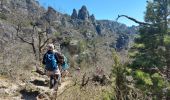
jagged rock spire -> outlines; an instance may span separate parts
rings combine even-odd
[[[73,9],[73,12],[71,16],[72,19],[77,19],[78,17],[78,15],[76,9]]]
[[[83,5],[81,9],[80,9],[78,14],[78,18],[84,20],[88,20],[89,17],[89,13],[85,5]]]

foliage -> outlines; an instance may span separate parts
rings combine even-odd
[[[80,43],[78,44],[79,46],[79,52],[81,53],[85,51],[87,47],[86,41],[82,40],[78,42]]]
[[[137,55],[138,51],[133,51],[132,53],[132,51],[127,54],[131,57],[135,57]]]
[[[170,45],[170,36],[169,35],[165,35],[164,37],[164,41],[165,45]]]
[[[141,43],[142,44],[138,44],[134,43],[134,48],[145,48],[145,45]]]
[[[150,23],[149,27],[148,25],[146,25],[140,26],[139,32],[140,32],[139,37],[135,39],[135,44],[133,48],[135,48],[139,53],[136,55],[132,57],[135,58],[132,64],[132,67],[145,69],[148,68],[152,68],[156,67],[161,68],[166,65],[166,58],[164,55],[165,51],[159,48],[164,46],[163,45],[164,43],[167,44],[169,43],[169,38],[166,32],[167,32],[166,26],[167,26],[165,19],[167,8],[166,9],[167,4],[166,0],[162,1],[158,0],[154,0],[152,1],[148,1],[148,3],[146,9],[145,18],[145,22]],[[165,23],[160,23],[163,22]]]
[[[60,36],[60,33],[58,32],[54,32],[56,33],[52,33],[57,37]]]
[[[1,13],[0,14],[0,19],[7,20],[7,16],[5,14]]]
[[[154,73],[151,77],[153,81],[153,85],[154,85],[158,88],[165,87],[165,83],[166,84],[163,78],[162,79],[162,75],[161,77],[158,73]]]
[[[102,94],[103,99],[101,100],[113,100],[113,98],[112,93],[111,93],[107,91],[103,91]]]
[[[125,67],[127,66],[126,64],[122,64],[120,63],[118,55],[114,52],[113,53],[113,57],[114,63],[112,73],[115,78],[115,85],[113,86],[114,88],[114,94],[115,92],[114,99],[117,100],[135,100],[141,98],[139,99],[144,100],[145,98],[145,97],[141,91],[140,91],[133,86],[134,83],[133,82],[132,72],[133,72],[132,69]],[[128,78],[129,76],[129,80]],[[145,81],[147,81],[146,79]]]
[[[153,85],[152,81],[149,74],[144,72],[140,70],[136,70],[134,74],[136,74],[134,76],[137,81],[137,84],[142,84],[143,86],[148,85]]]
[[[125,75],[131,76],[133,77],[134,83],[135,88],[138,89],[142,90],[143,96],[145,96],[147,98],[149,97],[150,99],[150,97],[157,100],[157,99],[161,99],[161,98],[166,95],[163,94],[167,94],[164,91],[164,89],[168,86],[168,82],[164,80],[166,79],[158,73],[152,73],[154,74],[148,73],[143,71],[138,69],[139,70],[133,70],[129,68],[126,71],[127,74]]]
[[[158,35],[159,33],[158,29],[154,29],[154,27],[150,27],[142,26],[144,27],[140,29],[141,34],[139,35],[142,35],[138,38],[136,38],[134,47],[132,48],[137,50],[132,50],[134,51],[130,53],[137,52],[138,52],[134,57],[132,54],[132,58],[135,58],[131,66],[135,68],[152,68],[156,66],[161,68],[164,64],[165,62],[165,58],[163,56],[163,52],[158,49],[158,48],[160,44],[160,40]]]
[[[169,64],[167,63],[170,63],[168,59],[169,59],[168,53],[170,41],[169,40],[170,38],[167,31],[167,11],[168,7],[167,2],[169,0],[152,0],[147,2],[147,4],[145,16],[145,22],[151,24],[149,25],[144,25],[140,26],[139,33],[140,31],[139,37],[135,38],[135,43],[129,55],[130,55],[133,60],[131,65],[130,63],[130,69],[131,67],[133,71],[131,75],[133,76],[136,82],[135,85],[138,89],[142,90],[145,95],[149,96],[153,99],[157,100],[164,99],[162,98],[167,96],[165,94],[168,92],[163,92],[164,88],[166,88],[167,84],[164,76],[160,75],[160,69],[161,71],[164,69],[170,67],[168,66]],[[154,73],[150,71],[156,69]],[[165,66],[167,66],[169,67],[165,67]]]

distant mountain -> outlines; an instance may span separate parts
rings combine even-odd
[[[73,11],[73,12],[71,16],[69,15],[63,14],[50,7],[46,10],[42,7],[41,7],[37,1],[31,0],[3,0],[0,2],[2,6],[1,5],[0,12],[1,10],[0,17],[2,19],[6,19],[10,24],[9,20],[13,20],[15,19],[13,15],[15,15],[15,17],[27,16],[28,19],[25,20],[31,20],[31,16],[35,16],[40,17],[42,18],[36,21],[40,23],[44,21],[51,21],[49,22],[53,23],[53,29],[56,30],[62,34],[64,33],[68,33],[72,34],[72,37],[79,38],[91,38],[93,34],[94,35],[96,36],[98,35],[104,37],[111,38],[115,38],[117,41],[108,41],[110,45],[113,45],[110,47],[122,48],[127,47],[123,45],[127,45],[130,38],[129,36],[137,33],[137,27],[133,26],[131,27],[127,27],[126,25],[118,23],[118,22],[107,20],[96,20],[94,14],[90,15],[88,10],[87,10],[86,6],[82,6],[82,8],[78,11],[77,12],[74,8]],[[128,38],[125,38],[125,41],[119,38],[123,35]],[[127,43],[125,43],[121,44],[117,42],[123,42],[123,41]]]

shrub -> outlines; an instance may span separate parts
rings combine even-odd
[[[5,14],[1,13],[0,14],[0,19],[7,20],[7,16]]]
[[[144,72],[140,70],[136,70],[135,73],[135,77],[137,80],[137,84],[149,85],[153,85],[152,81],[149,74]]]

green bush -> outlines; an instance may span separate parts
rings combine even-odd
[[[103,96],[102,100],[113,100],[113,94],[107,91],[103,91],[102,94],[102,98]]]
[[[165,35],[164,37],[164,41],[165,45],[169,45],[170,43],[170,36],[169,35]]]
[[[151,77],[153,81],[154,85],[156,85],[157,88],[162,87],[166,86],[165,85],[165,82],[163,78],[157,73],[154,73]]]
[[[78,46],[79,44],[79,52],[81,53],[85,51],[87,47],[86,41],[81,40],[81,42],[80,40]]]
[[[0,19],[7,20],[7,16],[5,14],[1,13],[0,14]]]
[[[153,83],[151,79],[149,74],[144,72],[140,70],[136,70],[135,72],[135,76],[134,76],[137,80],[137,84],[149,85],[153,85]]]
[[[55,32],[54,35],[57,37],[61,35],[59,32]]]

